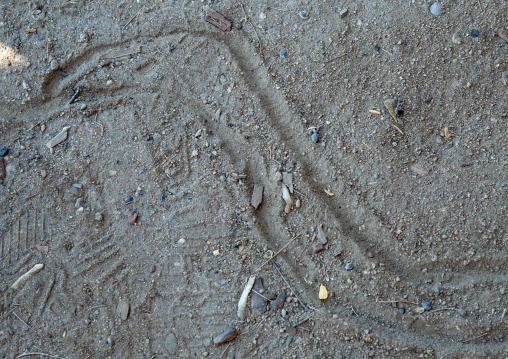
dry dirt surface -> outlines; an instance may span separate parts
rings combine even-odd
[[[508,266],[507,201],[508,179],[508,43],[508,3],[503,0],[443,0],[440,16],[431,14],[431,3],[417,0],[365,1],[172,1],[1,0],[0,5],[0,203],[0,358],[190,358],[508,358]],[[232,22],[228,32],[204,20],[206,4]],[[244,321],[237,316],[238,302],[251,275],[258,279],[248,298]],[[262,203],[255,209],[250,201],[255,185],[263,186]],[[39,263],[43,269],[13,283]],[[230,342],[216,343],[231,326]],[[327,290],[326,300],[318,298],[319,290]],[[46,145],[65,128],[63,135]]]

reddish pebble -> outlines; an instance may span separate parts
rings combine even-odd
[[[344,147],[344,144],[342,140],[338,140],[337,143],[337,147],[340,149]]]
[[[19,29],[22,27],[22,24],[18,22],[16,25],[16,28]]]
[[[150,269],[150,273],[154,273],[156,269],[156,266],[155,265],[151,265]]]
[[[128,218],[127,223],[130,225],[134,225],[136,223],[138,216],[138,214],[137,213],[134,213]]]
[[[54,59],[50,61],[50,69],[53,71],[57,71],[59,68],[59,64],[57,60]]]

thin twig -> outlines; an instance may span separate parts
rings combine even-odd
[[[29,328],[32,330],[34,330],[33,328],[22,319],[13,311],[12,314],[13,314],[24,324]]]
[[[232,342],[228,344],[228,345],[223,352],[220,357],[221,358],[223,357],[226,352],[233,343]]]
[[[101,57],[100,60],[109,59],[117,59],[123,57],[137,54],[141,53],[141,50],[137,50],[139,51],[134,52],[121,55],[120,55],[113,57]]]
[[[79,87],[69,101],[67,105],[68,105],[72,104],[79,94],[80,90]]]
[[[38,195],[40,193],[38,192],[24,199],[26,200],[30,199]]]
[[[337,59],[345,56],[350,52],[345,52],[347,53],[344,53],[333,58],[328,60],[313,60],[314,62],[321,63],[329,63],[336,60]]]
[[[122,29],[123,30],[138,16],[140,12],[144,9],[145,5],[143,5],[139,11],[126,23]]]
[[[290,244],[295,240],[301,236],[301,234],[298,235],[294,237],[285,245],[276,253],[266,261],[259,267],[255,270],[258,271],[273,259],[285,249]]]
[[[379,303],[396,303],[394,304],[401,303],[406,303],[415,305],[419,305],[419,303],[412,302],[410,301],[402,300],[386,301],[382,301],[378,299],[376,299],[376,302]]]
[[[457,311],[457,309],[455,308],[441,308],[433,310],[424,312],[428,314],[441,311],[449,310],[452,310]]]
[[[42,353],[35,352],[33,353],[25,353],[18,356],[15,359],[20,358],[33,355],[37,355],[47,357],[59,359],[66,359],[58,356]]]
[[[273,300],[268,298],[260,293],[253,289],[250,290],[255,293],[265,299],[271,302],[273,302]]]
[[[257,32],[255,27],[248,17],[244,8],[243,4],[240,3],[240,5],[242,9],[245,16],[245,21],[249,23],[253,29],[257,37],[259,45],[260,56],[263,57],[261,41],[259,36]]]
[[[303,304],[303,303],[289,284],[282,274],[275,262],[272,262],[273,265],[291,291],[292,291],[293,295],[296,297],[300,304],[306,311],[310,311],[310,309]]]
[[[404,134],[402,130],[398,127],[396,125],[392,124],[392,126],[398,130],[402,135]]]
[[[481,338],[489,334],[489,332],[487,332],[483,334],[472,338],[467,339],[462,341],[462,343],[467,343],[473,340]]]

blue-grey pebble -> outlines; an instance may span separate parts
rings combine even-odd
[[[308,17],[308,16],[307,12],[303,11],[301,11],[300,10],[299,15],[302,19],[307,19]]]
[[[315,143],[317,143],[319,139],[318,133],[315,131],[314,130],[311,136],[312,141]]]
[[[75,207],[75,208],[79,208],[83,206],[83,198],[79,198],[76,200]]]
[[[349,262],[351,263],[347,263],[345,266],[346,271],[347,270],[351,270],[353,267],[353,263]]]
[[[431,5],[430,10],[431,14],[437,16],[441,15],[442,10],[442,6],[441,3],[437,2],[435,2]]]
[[[133,197],[131,196],[127,196],[124,201],[126,202],[124,203],[129,203],[133,201]]]
[[[287,51],[283,50],[281,50],[279,55],[280,55],[281,58],[283,58],[287,56],[288,55]]]
[[[421,304],[424,309],[426,310],[430,310],[432,308],[430,303],[424,300]]]
[[[110,337],[108,337],[107,340],[107,344],[111,346],[114,344],[114,340]]]
[[[458,311],[457,309],[457,313],[461,316],[465,316],[466,315],[466,311],[465,311],[461,309],[459,309]]]
[[[2,157],[6,155],[7,155],[8,151],[9,151],[8,148],[4,147],[0,148],[0,157]]]

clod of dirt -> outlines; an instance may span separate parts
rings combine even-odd
[[[220,345],[226,343],[235,339],[237,335],[237,329],[234,327],[229,327],[226,331],[218,335],[219,336],[214,337],[213,342],[216,345]]]

